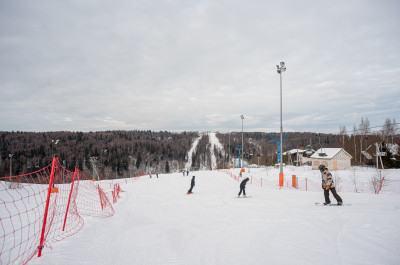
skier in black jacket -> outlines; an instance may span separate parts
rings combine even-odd
[[[245,198],[246,196],[245,187],[247,183],[249,180],[249,178],[245,178],[240,184],[240,191],[238,195],[239,198],[243,190],[243,194]]]
[[[189,194],[192,193],[192,189],[194,188],[195,184],[195,176],[193,176],[191,182],[191,186],[187,193]]]

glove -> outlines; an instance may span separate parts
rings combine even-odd
[[[324,184],[321,184],[323,190],[324,188],[325,190]]]
[[[328,184],[326,187],[326,190],[330,190],[328,189],[330,188]]]

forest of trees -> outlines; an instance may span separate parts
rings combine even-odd
[[[205,132],[189,162],[187,155],[194,140],[199,136],[199,132],[186,132],[178,133],[168,132],[136,131],[72,132],[0,132],[0,177],[10,176],[10,162],[12,166],[11,175],[19,175],[35,171],[50,164],[53,156],[57,156],[64,168],[73,171],[76,166],[88,177],[92,176],[93,168],[91,160],[95,160],[96,171],[98,176],[103,179],[130,177],[145,173],[165,173],[181,171],[189,164],[191,170],[211,168],[211,153],[209,139]],[[283,147],[284,151],[299,148],[309,148],[316,150],[322,147],[342,147],[353,157],[351,165],[367,165],[374,161],[368,161],[361,151],[370,150],[375,150],[375,143],[379,143],[381,151],[389,154],[383,158],[385,167],[400,167],[398,154],[391,154],[388,143],[400,145],[400,138],[397,132],[397,124],[395,120],[387,119],[384,125],[377,128],[371,128],[367,118],[362,118],[359,125],[348,131],[344,126],[340,126],[338,134],[325,134],[306,132],[286,132]],[[269,166],[277,163],[277,145],[270,133],[254,132],[243,132],[244,145],[243,156],[247,163]],[[239,154],[238,148],[242,140],[242,132],[233,132],[216,134],[225,151],[214,150],[218,163],[217,168],[227,168],[230,160],[238,158]]]
[[[91,158],[96,158],[96,170],[101,177],[106,179],[133,176],[144,173],[153,172],[168,172],[183,167],[187,153],[192,144],[192,139],[199,134],[192,132],[175,133],[167,132],[137,131],[106,131],[104,132],[44,132],[40,133],[30,132],[0,132],[0,177],[9,176],[10,153],[12,156],[12,175],[18,175],[34,171],[51,163],[52,157],[56,156],[64,168],[73,171],[76,166],[87,176],[92,176],[92,168]]]

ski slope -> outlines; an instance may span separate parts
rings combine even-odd
[[[53,249],[44,248],[42,258],[35,258],[28,264],[208,264],[388,264],[400,264],[400,256],[398,252],[400,248],[400,195],[387,195],[340,193],[345,203],[352,203],[352,206],[334,207],[322,207],[313,205],[317,201],[324,201],[322,192],[308,192],[284,189],[268,189],[247,185],[247,192],[252,198],[238,199],[239,183],[223,173],[212,171],[192,172],[189,177],[183,177],[181,173],[160,175],[160,178],[143,178],[137,182],[128,184],[122,186],[121,198],[115,206],[115,216],[108,218],[88,218],[83,229],[79,233],[56,244]],[[192,174],[196,176],[196,184],[193,195],[186,195]]]
[[[200,134],[194,141],[192,144],[191,149],[189,151],[187,155],[187,163],[185,164],[185,168],[186,170],[190,170],[192,163],[192,158],[193,154],[196,150],[198,144],[202,137],[202,134]]]
[[[217,137],[215,132],[210,132],[209,135],[210,148],[211,158],[211,167],[213,168],[217,168],[217,158],[214,152],[215,149],[221,152],[221,153],[224,158],[225,154],[225,153],[223,145],[220,143],[218,138]]]

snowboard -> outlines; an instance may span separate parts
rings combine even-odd
[[[347,204],[345,203],[341,205],[335,204],[331,204],[333,203],[326,205],[323,204],[325,203],[316,202],[315,205],[318,206],[340,206],[338,207],[343,206],[349,206],[352,204]]]
[[[192,192],[187,192],[187,195],[194,193]]]

